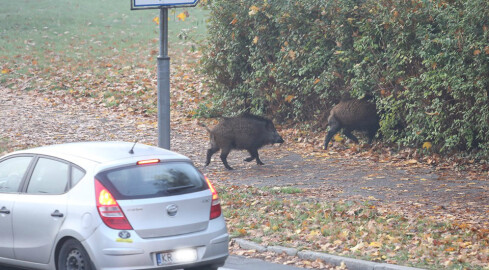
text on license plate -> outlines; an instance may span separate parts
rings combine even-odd
[[[156,253],[157,265],[166,265],[171,264],[184,263],[195,262],[197,259],[197,253],[196,249],[190,248],[186,249],[182,249],[165,252],[160,253]]]

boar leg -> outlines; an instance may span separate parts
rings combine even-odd
[[[227,161],[227,155],[228,157],[230,150],[231,152],[231,148],[223,148],[221,151],[220,157],[225,167],[229,170],[233,170],[233,168],[229,166],[228,162]]]
[[[368,144],[371,144],[373,140],[373,139],[375,136],[377,129],[369,129],[368,132]]]
[[[257,152],[256,161],[257,165],[264,165],[264,164],[260,159],[258,155],[258,154]]]
[[[249,162],[250,162],[256,158],[252,156],[249,157],[245,159],[244,160],[244,161]],[[250,154],[251,156],[251,153]]]
[[[216,153],[218,150],[219,152],[219,148],[211,148],[207,150],[207,154],[205,166],[208,166],[210,163],[212,155]]]
[[[254,154],[258,151],[254,150],[256,151],[252,150],[247,150],[250,155],[251,156],[245,159],[244,160],[244,161],[249,162],[253,161],[257,156],[257,154]]]
[[[340,131],[341,127],[338,125],[330,125],[330,129],[325,138],[324,149],[325,150],[326,150],[329,143],[333,136],[339,131]]]
[[[354,136],[351,132],[352,130],[351,129],[347,129],[345,128],[343,132],[349,139],[353,141],[357,144],[359,143],[359,142],[356,136]]]
[[[258,165],[264,165],[264,163],[260,160],[258,152],[258,149],[251,149],[253,150],[249,150],[252,159],[256,159],[257,166]]]
[[[260,160],[259,156],[258,151],[257,149],[251,149],[253,150],[248,150],[248,152],[249,152],[251,156],[245,159],[244,161],[249,162],[250,162],[255,159],[256,159],[257,164],[260,165],[264,165],[264,163]]]

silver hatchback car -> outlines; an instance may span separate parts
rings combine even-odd
[[[38,269],[61,270],[70,269],[99,270],[148,269],[215,269],[223,265],[228,255],[228,245],[229,237],[217,192],[207,178],[195,168],[188,157],[153,146],[123,142],[82,142],[48,146],[14,152],[0,158],[0,264]]]

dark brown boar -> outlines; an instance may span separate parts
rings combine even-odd
[[[358,143],[358,139],[351,132],[354,130],[367,131],[368,141],[369,145],[371,143],[379,127],[379,119],[375,105],[365,100],[350,99],[348,100],[341,101],[331,109],[328,119],[329,130],[325,138],[324,149],[327,149],[328,144],[333,136],[342,129],[345,135],[356,143]]]
[[[206,162],[207,167],[210,163],[212,155],[221,149],[220,157],[224,165],[227,169],[232,170],[227,161],[227,157],[231,150],[235,149],[240,150],[247,150],[251,156],[245,159],[246,162],[250,162],[255,159],[258,165],[265,164],[259,159],[258,149],[268,144],[280,143],[284,142],[283,138],[279,135],[272,121],[263,117],[250,114],[243,114],[235,117],[224,118],[211,130],[206,127],[210,134],[210,147],[207,151]]]

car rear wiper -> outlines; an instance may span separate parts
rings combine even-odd
[[[195,187],[196,186],[191,184],[189,185],[175,187],[171,187],[167,188],[167,190],[166,191],[170,193],[173,192],[181,191],[182,190]]]

